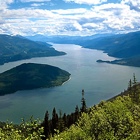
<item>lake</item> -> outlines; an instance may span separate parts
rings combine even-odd
[[[8,120],[17,123],[21,122],[21,118],[29,119],[32,115],[36,118],[43,119],[47,109],[50,113],[50,117],[53,109],[55,107],[57,111],[61,110],[63,114],[64,113],[70,113],[74,111],[77,104],[80,108],[82,95],[81,92],[83,88],[85,91],[85,97],[88,108],[89,107],[100,102],[101,100],[105,100],[110,98],[118,94],[125,89],[127,89],[128,81],[133,78],[133,74],[134,72],[138,81],[140,80],[140,68],[136,67],[124,66],[110,64],[104,63],[98,63],[95,61],[99,59],[108,60],[114,60],[115,58],[109,56],[101,51],[82,48],[81,46],[70,44],[53,44],[53,46],[56,50],[63,51],[67,53],[67,55],[55,57],[48,57],[34,58],[26,60],[19,61],[7,63],[0,66],[0,73],[1,73],[7,70],[23,63],[28,63],[30,62],[35,63],[48,64],[59,67],[71,73],[71,77],[69,81],[65,82],[62,86],[55,87],[47,89],[40,89],[20,91],[16,92],[16,93],[3,96],[0,96],[0,121],[6,121]]]

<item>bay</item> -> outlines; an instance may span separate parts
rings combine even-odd
[[[83,48],[80,46],[72,44],[53,44],[53,46],[56,50],[63,51],[67,53],[67,55],[62,56],[48,57],[34,58],[26,60],[19,61],[7,63],[1,66],[0,67],[0,73],[19,65],[23,63],[27,63],[31,62],[33,63],[48,64],[59,67],[71,73],[71,77],[69,81],[65,82],[62,86],[55,87],[47,89],[42,88],[42,89],[27,90],[21,91],[16,92],[16,93],[3,96],[0,96],[0,121],[4,121],[8,120],[17,123],[21,122],[21,118],[29,119],[32,115],[36,118],[43,119],[45,114],[46,110],[48,110],[51,117],[51,113],[54,107],[55,107],[57,111],[61,110],[63,114],[64,113],[70,113],[74,111],[77,104],[80,108],[82,95],[81,92],[83,88],[85,91],[85,97],[88,108],[89,107],[100,102],[101,100],[105,100],[110,98],[118,94],[122,91],[127,88],[129,79],[133,79],[133,74],[134,72],[138,81],[140,80],[140,68],[136,67],[125,66],[109,64],[105,63],[98,63],[95,61],[99,59],[108,60],[113,60],[116,58],[111,57],[99,50],[94,50]]]

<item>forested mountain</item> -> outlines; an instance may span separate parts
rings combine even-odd
[[[136,66],[140,67],[140,31],[138,32],[134,32],[126,34],[112,35],[114,36],[101,37],[94,39],[85,41],[81,43],[81,45],[87,48],[94,49],[102,50],[110,56],[121,58],[121,59],[113,61],[107,61],[101,60],[97,62],[105,62],[113,64],[127,65],[132,66]]]
[[[69,73],[57,67],[52,66],[48,65],[39,64],[27,63],[27,64],[25,63],[2,73],[0,75],[0,95],[8,94],[11,93],[15,92],[19,90],[26,90],[40,88],[47,88],[60,85],[62,84],[69,79],[70,75]]]
[[[18,60],[27,59],[34,57],[43,57],[52,56],[63,55],[66,53],[57,51],[55,49],[51,47],[51,45],[44,42],[38,42],[32,41],[21,36],[17,36],[3,35],[1,33],[0,38],[0,64],[3,64],[9,62]]]
[[[107,53],[109,53],[107,54],[114,57],[125,58],[131,57],[133,56],[140,55],[140,32],[134,32],[126,34],[121,34],[104,37],[100,37],[95,39],[85,41],[82,45],[87,48],[102,50]]]
[[[106,61],[98,61],[101,62],[105,62],[115,64],[125,65],[134,66],[140,66],[140,31],[136,31],[138,32],[133,32],[126,34],[103,34],[88,36],[55,36],[51,37],[39,35],[27,37],[33,40],[37,40],[40,41],[40,40],[57,43],[63,43],[68,44],[66,43],[73,44],[77,44],[82,46],[86,48],[101,50],[102,50],[110,56],[121,58],[120,60],[110,62]]]
[[[140,31],[136,31],[138,32],[133,32],[126,34],[104,34],[89,36],[54,36],[50,37],[46,36],[47,37],[40,35],[33,36],[27,37],[33,40],[41,41],[39,40],[49,41],[47,42],[51,41],[55,43],[71,43],[78,44],[82,46],[87,48],[94,49],[102,50],[107,53],[109,53],[107,54],[114,57],[125,58],[131,57],[133,56],[140,55]]]

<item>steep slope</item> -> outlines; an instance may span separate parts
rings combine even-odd
[[[28,64],[23,64],[5,72],[0,74],[0,95],[2,95],[15,92],[19,90],[23,90],[41,88],[47,88],[60,85],[64,82],[68,80],[70,75],[69,73],[57,67],[52,66],[48,65],[39,64],[27,63]]]
[[[14,36],[4,35],[0,35],[0,64],[3,64],[9,62],[18,60],[27,59],[34,57],[43,57],[52,56],[63,55],[66,53],[62,52],[59,52],[55,50],[55,49],[51,47],[51,45],[44,42],[38,42],[32,41],[20,36]]]
[[[122,59],[109,62],[111,61],[98,60],[97,62],[105,62],[113,64],[125,65],[134,66],[140,67],[140,31],[138,32],[134,32],[126,34],[114,35],[113,36],[101,37],[95,39],[84,41],[86,42],[81,43],[81,45],[87,48],[94,49],[102,50],[110,56],[121,58]]]
[[[95,39],[89,40],[87,40],[87,41],[83,43],[84,47],[92,49],[99,49],[105,51],[109,55],[114,57],[125,58],[126,58],[138,55],[140,54],[140,32],[132,32],[132,33],[116,35],[104,37],[100,37]]]

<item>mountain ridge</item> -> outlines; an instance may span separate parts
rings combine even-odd
[[[140,67],[140,31],[135,31],[137,32],[131,32],[124,34],[104,34],[88,36],[54,36],[54,38],[50,37],[50,38],[46,36],[38,35],[30,37],[28,38],[35,40],[35,39],[39,40],[44,39],[46,42],[48,39],[48,42],[51,41],[55,43],[63,43],[67,44],[67,43],[71,44],[75,44],[83,46],[85,48],[101,50],[105,53],[106,53],[110,56],[118,58],[122,58],[120,60],[116,59],[115,61],[97,60],[97,62],[105,62],[113,64],[125,65],[132,66]]]
[[[41,57],[56,56],[63,55],[67,53],[56,51],[53,47],[52,49],[52,45],[49,44],[44,42],[38,41],[36,41],[36,42],[20,36],[12,36],[8,35],[0,34],[0,65],[1,65],[5,63],[20,60],[27,59],[35,57]]]

